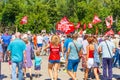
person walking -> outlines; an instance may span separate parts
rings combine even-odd
[[[39,51],[36,51],[35,60],[34,58],[34,63],[35,75],[36,78],[41,76],[40,73],[41,68],[42,58],[41,59]]]
[[[24,56],[26,47],[26,45],[24,41],[20,39],[21,34],[18,32],[15,34],[16,38],[16,39],[9,44],[7,49],[7,53],[10,55],[11,55],[12,69],[12,80],[16,80],[16,67],[18,67],[18,78],[19,80],[23,80],[23,74],[22,70],[23,64],[23,60],[27,57]]]
[[[78,65],[80,61],[80,56],[82,56],[82,49],[81,51],[82,47],[82,42],[81,44],[77,41],[78,35],[79,34],[73,34],[73,38],[72,36],[73,40],[73,42],[70,42],[68,46],[67,57],[66,55],[67,68],[67,72],[70,77],[72,77],[73,80],[77,80],[77,76],[76,78],[77,73],[76,75]]]
[[[98,51],[101,52],[102,52],[102,59],[103,73],[103,80],[112,80],[113,75],[112,74],[112,56],[115,51],[115,47],[114,43],[109,40],[109,36],[104,36],[104,41],[99,44],[99,46]],[[108,77],[107,75],[108,73]],[[107,71],[108,71],[108,72],[107,73]]]
[[[48,66],[48,72],[51,79],[52,80],[57,80],[58,76],[58,72],[60,63],[60,53],[61,49],[60,38],[58,35],[54,35],[51,37],[51,41],[50,44],[47,44],[49,45],[44,48],[45,52],[47,48],[51,48],[50,49],[49,61]],[[53,74],[54,72],[54,76]]]
[[[95,48],[93,43],[93,39],[94,40],[92,36],[89,36],[87,39],[88,43],[89,43],[87,47],[86,48],[87,52],[86,59],[86,67],[85,71],[84,80],[87,80],[88,78],[88,73],[91,68],[93,68],[94,62],[94,52]]]
[[[26,44],[26,51],[25,49],[26,54],[26,58],[24,60],[25,62],[23,64],[24,78],[26,78],[26,71],[28,68],[30,76],[30,80],[32,80],[32,75],[31,68],[33,64],[32,63],[31,55],[32,53],[32,48],[29,41],[27,36],[23,38],[23,40]]]
[[[3,49],[3,62],[7,61],[8,57],[7,53],[6,55],[7,48],[10,42],[12,37],[11,36],[10,34],[9,36],[7,29],[4,34],[1,36]]]

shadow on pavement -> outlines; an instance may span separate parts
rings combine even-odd
[[[2,79],[7,78],[7,76],[5,75],[0,75],[0,80],[4,80]]]
[[[59,77],[57,80],[61,80]],[[47,80],[52,80],[50,79],[44,79]]]

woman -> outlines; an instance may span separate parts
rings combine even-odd
[[[87,39],[87,40],[89,44],[86,49],[87,49],[87,55],[86,59],[87,63],[86,62],[87,67],[85,71],[85,75],[83,76],[85,76],[84,80],[87,80],[88,78],[88,74],[89,70],[93,67],[94,63],[94,51],[95,49],[93,41],[94,43],[93,39],[94,40],[92,36],[89,36]]]
[[[58,76],[58,72],[60,61],[60,55],[61,47],[60,40],[59,36],[55,35],[54,34],[51,38],[51,42],[44,48],[45,52],[47,48],[50,48],[49,63],[48,64],[48,72],[51,79],[52,80],[57,80]],[[54,76],[53,74],[54,72]]]
[[[25,54],[26,58],[25,57],[23,67],[24,75],[25,79],[26,77],[26,69],[30,70],[29,71],[30,77],[30,79],[32,79],[31,68],[33,64],[32,63],[31,56],[32,48],[30,44],[30,42],[29,42],[27,37],[23,38],[24,42],[25,40],[26,46],[26,56]]]
[[[81,47],[82,49],[82,43],[81,45],[78,41],[77,43],[78,34],[73,34],[73,42],[70,42],[68,46],[68,51],[66,59],[67,63],[68,61],[67,68],[67,72],[70,77],[72,77],[73,80],[77,80],[76,75],[78,65],[80,61],[80,59],[79,59],[82,53]]]
[[[94,66],[93,64],[94,68],[94,73],[96,80],[100,80],[99,77],[99,73],[100,73],[98,68],[99,68],[100,61],[98,51],[98,41],[96,37],[94,37],[94,49],[95,47],[94,52]]]

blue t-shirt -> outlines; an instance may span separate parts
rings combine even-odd
[[[19,62],[23,61],[24,56],[23,55],[24,50],[25,52],[26,46],[26,45],[24,41],[20,39],[16,39],[10,43],[7,50],[9,50],[11,53],[11,60],[14,62]]]
[[[66,40],[65,38],[64,47],[65,48],[66,48],[65,52],[67,52],[69,43],[73,41],[71,38],[67,38]]]
[[[99,47],[103,48],[102,49],[102,58],[111,58],[113,56],[110,56],[113,54],[113,51],[112,51],[115,47],[114,43],[108,40],[106,40],[107,44],[108,44],[108,48],[107,46],[105,42],[105,41],[102,41],[99,45]],[[109,51],[108,49],[109,46]],[[110,49],[110,53],[109,52]],[[111,55],[110,54],[111,53]]]
[[[2,35],[1,39],[3,39],[4,44],[10,45],[8,44],[10,43],[12,36],[11,35]]]
[[[42,58],[38,56],[35,56],[35,66],[39,66],[41,64]]]
[[[77,52],[76,47],[77,47],[78,50],[79,52],[82,47],[82,44],[78,43],[80,42],[74,41],[74,42],[73,44],[73,42],[70,42],[68,46],[69,49],[70,47],[70,55],[69,53],[68,59],[72,59],[73,60],[79,59],[78,52]],[[76,44],[75,45],[73,45],[75,44],[74,43]],[[76,45],[77,46],[75,47],[75,46]]]

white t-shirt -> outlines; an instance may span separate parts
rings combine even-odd
[[[83,40],[82,45],[83,43],[83,54],[87,54],[87,49],[86,49],[89,44],[87,40]]]
[[[84,38],[80,37],[78,38],[77,39],[78,43],[82,44],[83,40],[83,39]]]
[[[42,44],[43,42],[43,37],[38,35],[37,38],[37,44]]]

